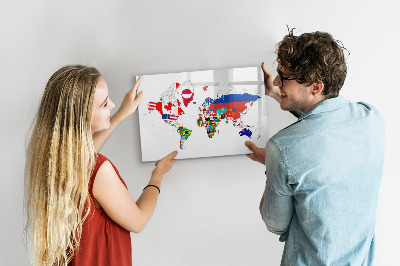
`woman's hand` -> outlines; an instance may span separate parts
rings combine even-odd
[[[142,80],[142,77],[139,77],[139,78],[135,83],[130,91],[127,92],[116,114],[118,113],[123,119],[132,114],[135,112],[142,98],[144,93],[143,91],[136,95],[137,89]]]
[[[162,176],[168,172],[172,167],[174,165],[175,161],[173,158],[179,153],[176,150],[161,160],[156,163],[156,167],[153,171],[153,176],[157,175],[158,176]]]
[[[117,127],[124,119],[130,115],[135,112],[143,95],[143,92],[140,92],[136,97],[136,92],[139,85],[143,77],[140,77],[135,83],[130,91],[126,94],[120,107],[116,113],[111,117],[110,124],[110,128],[94,133],[92,137],[94,146],[96,152],[99,152],[109,137]]]
[[[273,85],[274,77],[270,71],[266,68],[264,62],[261,65],[264,75],[265,95],[267,95],[273,98],[279,102],[280,104],[281,100],[281,96],[279,87]]]

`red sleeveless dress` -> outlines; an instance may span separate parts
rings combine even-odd
[[[96,156],[96,164],[89,182],[90,208],[90,212],[83,225],[82,230],[82,234],[79,249],[75,251],[75,255],[69,265],[74,266],[91,266],[95,265],[100,266],[108,266],[117,265],[119,266],[132,265],[132,253],[130,232],[126,230],[113,221],[106,213],[104,210],[100,209],[96,206],[93,194],[93,186],[96,175],[100,167],[105,161],[110,161],[104,156],[97,153]],[[115,166],[110,162],[114,168],[122,183],[126,186],[126,185]]]

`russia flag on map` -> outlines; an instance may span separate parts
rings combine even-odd
[[[242,94],[232,94],[224,95],[215,99],[208,99],[209,109],[220,114],[225,113],[227,117],[231,117],[236,120],[240,118],[241,113],[247,109],[246,104],[250,103],[251,106],[253,102],[258,100],[261,97],[257,95],[253,95],[246,93]]]

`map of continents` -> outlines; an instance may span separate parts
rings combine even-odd
[[[189,80],[182,83],[174,83],[166,90],[162,94],[158,101],[154,101],[148,102],[148,108],[149,112],[157,111],[160,115],[160,119],[175,129],[179,135],[180,147],[183,150],[185,142],[191,137],[192,130],[183,125],[179,122],[179,118],[194,110],[189,108],[189,104],[194,104],[198,107],[195,109],[197,113],[197,123],[198,127],[204,127],[208,138],[212,138],[220,132],[217,128],[220,123],[224,122],[228,124],[230,120],[233,126],[241,130],[237,132],[241,136],[246,136],[251,138],[253,133],[250,126],[243,123],[242,118],[253,105],[260,97],[249,93],[239,93],[231,92],[218,96],[214,99],[210,97],[205,98],[202,103],[193,102],[195,87]],[[201,88],[206,92],[209,86],[205,86]]]

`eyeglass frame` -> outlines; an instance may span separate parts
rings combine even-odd
[[[283,81],[286,80],[297,80],[297,78],[295,77],[287,77],[283,76],[283,74],[278,68],[277,70],[278,76],[279,76],[282,87],[283,87]]]

